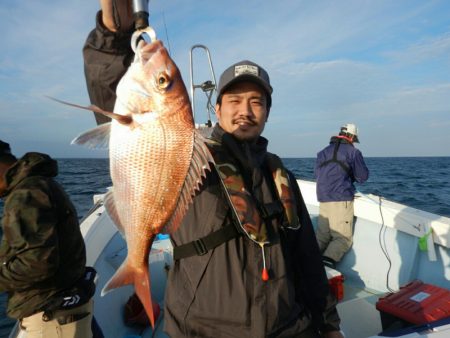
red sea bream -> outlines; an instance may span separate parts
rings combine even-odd
[[[102,294],[112,289],[129,284],[134,284],[135,291],[143,304],[152,325],[154,325],[154,316],[151,298],[148,259],[151,246],[157,233],[171,233],[177,229],[209,165],[213,161],[201,135],[195,130],[189,98],[179,70],[160,41],[156,41],[150,44],[141,41],[136,53],[135,59],[119,83],[117,90],[117,98],[113,114],[96,108],[100,112],[112,118],[112,122],[98,127],[79,136],[73,142],[78,144],[95,145],[104,142],[109,134],[110,172],[114,188],[105,196],[105,206],[109,215],[125,237],[128,251],[127,257],[123,263],[103,289]]]

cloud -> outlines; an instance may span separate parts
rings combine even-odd
[[[219,1],[150,0],[150,21],[161,39],[170,41],[172,55],[189,87],[189,50],[193,44],[205,44],[210,50],[217,81],[221,71],[234,62],[244,59],[251,59],[265,67],[270,74],[274,89],[274,105],[265,133],[271,140],[271,145],[281,154],[314,156],[318,141],[323,143],[343,123],[354,121],[360,126],[364,136],[364,148],[372,143],[378,146],[369,149],[375,153],[398,153],[408,145],[397,146],[393,140],[401,134],[404,140],[410,139],[413,132],[425,125],[436,130],[436,137],[424,141],[428,147],[449,154],[438,142],[445,143],[449,139],[441,133],[448,119],[450,72],[448,55],[450,51],[449,6],[446,1],[370,1],[346,0],[337,2],[329,0],[317,1]],[[57,155],[82,154],[82,148],[69,146],[70,140],[79,133],[94,126],[93,114],[61,106],[42,97],[49,95],[80,104],[88,104],[81,50],[88,33],[94,26],[94,16],[99,7],[99,1],[83,1],[43,0],[32,2],[20,0],[0,2],[0,23],[2,52],[0,58],[0,132],[24,148],[28,145]],[[198,71],[195,78],[200,81],[209,76],[209,71]],[[199,67],[207,68],[206,58],[198,54]],[[406,121],[416,124],[410,127],[395,128]],[[376,139],[380,131],[388,142]],[[198,105],[201,117],[204,103]],[[424,152],[421,147],[411,151]]]
[[[445,83],[427,87],[398,89],[397,91],[388,93],[374,100],[361,103],[356,103],[349,106],[350,110],[354,112],[362,111],[369,116],[377,116],[380,118],[387,116],[391,117],[396,116],[406,116],[411,117],[415,115],[429,116],[434,113],[447,112],[450,120],[450,83]]]
[[[405,64],[410,64],[436,61],[436,59],[441,59],[448,64],[450,63],[449,54],[450,56],[450,32],[447,32],[439,36],[427,38],[412,44],[401,50],[391,51],[383,53],[388,57],[395,62]]]

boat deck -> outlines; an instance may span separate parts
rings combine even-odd
[[[345,333],[345,338],[357,338],[373,336],[382,331],[380,316],[374,305],[382,293],[350,284],[350,281],[344,281],[344,298],[338,305],[338,312],[342,319],[342,329]],[[163,309],[166,265],[171,264],[171,248],[169,242],[162,240],[154,243],[150,257],[152,284],[152,292],[155,299]],[[108,246],[108,250],[104,250],[97,261],[96,269],[103,272],[97,282],[99,289],[107,282],[107,278],[119,267],[126,255],[126,244],[118,232],[112,238]],[[107,303],[106,308],[120,308],[120,311],[96,314],[97,320],[101,323],[123,323],[123,307],[134,290],[130,285],[113,291],[115,296],[111,297],[107,294],[100,300],[103,304]],[[150,328],[144,328],[137,326],[128,327],[123,325],[119,326],[122,331],[121,336],[136,335],[143,337],[167,337],[162,331],[163,325],[163,312],[157,322],[155,332]],[[107,336],[110,328],[101,327]],[[101,297],[97,291],[96,298]],[[345,323],[353,323],[347,327]],[[118,327],[112,331],[117,332]]]
[[[345,276],[344,287],[344,298],[337,306],[342,321],[341,326],[346,338],[376,337],[382,330],[380,313],[376,309],[375,305],[379,298],[390,289],[398,290],[400,286],[406,282],[417,278],[438,286],[446,287],[450,276],[448,247],[450,240],[448,232],[449,219],[428,214],[389,202],[383,201],[382,221],[377,220],[381,215],[381,206],[366,197],[358,197],[357,210],[365,210],[357,214],[355,226],[353,247],[336,268]],[[95,315],[103,330],[106,337],[167,337],[163,331],[164,321],[163,311],[154,329],[148,328],[124,326],[124,307],[128,299],[133,293],[133,286],[128,286],[117,289],[101,298],[99,291],[120,265],[126,255],[126,244],[100,204],[82,224],[82,230],[87,246],[87,263],[96,267],[100,277],[97,283],[98,291],[95,296],[96,311]],[[164,240],[154,242],[150,256],[150,269],[153,299],[163,307],[167,271],[166,266],[172,264],[170,241]],[[436,260],[430,260],[430,251],[422,252],[417,248],[418,237],[423,234],[416,229],[424,231],[432,225],[436,236],[433,237],[436,248]],[[317,221],[318,207],[313,182],[299,182],[314,225]],[[384,244],[384,251],[388,250],[390,263],[380,248],[380,243]],[[421,334],[407,337],[427,337],[432,335],[421,331]],[[441,325],[440,330],[450,330],[446,325]],[[433,338],[442,337],[433,332]]]
[[[342,322],[341,324],[341,328],[344,333],[346,338],[359,338],[372,336],[381,332],[382,328],[380,316],[379,312],[375,309],[375,305],[381,293],[372,290],[355,287],[348,283],[344,283],[344,299],[337,305],[338,312]],[[354,310],[358,308],[358,312]]]

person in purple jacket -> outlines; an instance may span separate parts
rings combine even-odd
[[[315,166],[315,174],[317,181],[316,190],[317,198],[320,203],[318,223],[316,235],[323,258],[325,264],[334,268],[336,263],[340,261],[345,253],[350,249],[353,241],[354,196],[355,192],[354,182],[363,183],[369,178],[369,171],[365,163],[361,151],[354,147],[354,142],[359,143],[357,127],[353,124],[346,124],[341,127],[339,135],[331,137],[330,144],[317,154]]]

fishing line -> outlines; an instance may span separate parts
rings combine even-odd
[[[166,39],[167,39],[169,55],[171,55],[171,50],[170,41],[169,39],[167,27],[165,18],[165,14],[164,10],[162,10],[163,20],[164,25],[165,29]]]
[[[382,205],[382,199],[380,195],[378,205],[382,222],[381,223],[381,227],[379,233],[379,241],[380,247],[387,260],[389,265],[386,276],[386,287],[390,292],[394,292],[394,290],[390,288],[389,283],[389,277],[392,266],[392,262],[389,255],[387,248],[386,241],[386,233],[387,227],[385,226],[383,213],[381,203]]]
[[[387,249],[386,239],[386,235],[387,227],[386,228],[382,209],[382,197],[378,195],[378,202],[377,202],[368,196],[364,194],[357,190],[357,192],[371,201],[375,203],[377,203],[379,209],[381,220],[381,227],[379,233],[378,239],[380,247],[382,251],[388,262],[389,267],[388,268],[386,275],[386,287],[390,292],[394,292],[394,291],[389,285],[389,280],[390,272],[392,268],[392,262],[389,253]]]
[[[416,224],[414,224],[406,218],[404,217],[400,214],[396,214],[395,217],[400,220],[401,220],[414,228],[416,228]],[[366,194],[365,194],[358,190],[356,190],[357,193],[366,198],[372,202],[378,205],[378,201],[375,200]],[[400,202],[395,202],[395,201],[393,202],[398,203]],[[374,195],[377,197],[380,197],[378,196]],[[389,212],[389,209],[388,210]]]
[[[382,210],[382,197],[378,195],[379,201],[377,201],[368,196],[369,195],[364,194],[357,190],[358,193],[372,202],[377,204],[379,208],[380,215],[382,220],[382,222],[379,234],[379,243],[382,250],[389,264],[389,268],[388,269],[386,279],[386,285],[387,289],[391,292],[396,291],[389,287],[389,277],[392,266],[392,262],[388,251],[385,237],[386,235],[387,226],[384,223],[384,218]],[[400,215],[396,214],[396,218],[403,220],[405,223],[410,225],[415,228],[415,224],[414,224],[404,217]]]

